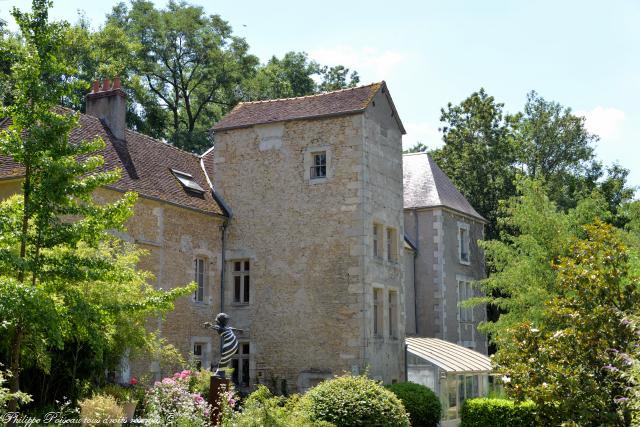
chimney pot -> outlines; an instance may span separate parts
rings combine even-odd
[[[120,140],[125,140],[126,130],[126,93],[120,89],[121,83],[119,77],[114,77],[113,84],[113,89],[110,85],[110,80],[106,77],[102,82],[102,90],[100,90],[100,82],[96,80],[93,84],[93,91],[86,98],[86,112],[87,114],[101,119],[115,137]]]

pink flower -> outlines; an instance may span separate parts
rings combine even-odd
[[[137,378],[136,377],[132,377],[130,381],[131,386],[132,385],[136,385],[138,382]]]
[[[162,384],[173,385],[175,385],[175,381],[173,379],[169,378],[165,378],[162,380]]]
[[[185,377],[191,375],[192,372],[189,370],[184,370],[180,373],[185,376]]]

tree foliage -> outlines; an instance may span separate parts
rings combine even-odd
[[[544,308],[538,318],[514,324],[509,334],[498,336],[498,341],[509,340],[495,356],[496,368],[510,379],[505,385],[509,394],[519,400],[530,399],[536,403],[540,413],[552,426],[571,421],[575,425],[596,425],[627,426],[630,421],[628,406],[632,383],[623,375],[632,365],[632,356],[639,344],[638,334],[630,319],[635,314],[640,303],[640,281],[629,273],[629,252],[616,230],[610,225],[598,221],[584,227],[585,236],[572,242],[569,253],[554,260],[551,265],[555,274],[555,292],[544,300]]]
[[[549,198],[564,210],[576,207],[578,201],[588,196],[594,191],[600,192],[606,199],[612,216],[609,220],[616,225],[624,224],[626,218],[617,216],[619,207],[630,200],[634,191],[626,186],[627,170],[615,164],[606,168],[594,158],[594,145],[599,138],[586,130],[584,118],[575,116],[572,111],[556,102],[547,101],[535,92],[529,93],[523,112],[514,114],[503,113],[503,106],[482,89],[456,105],[449,104],[441,116],[444,146],[431,153],[438,164],[481,215],[489,221],[486,235],[488,239],[499,238],[500,201],[508,199],[516,194],[515,177],[520,174],[543,182]]]
[[[137,195],[130,193],[111,203],[98,203],[95,199],[97,189],[117,181],[120,171],[103,171],[104,160],[97,151],[105,146],[100,139],[70,143],[69,134],[78,124],[78,115],[57,106],[61,99],[70,99],[83,83],[73,78],[74,70],[66,60],[65,52],[69,24],[48,21],[49,1],[34,0],[31,14],[14,8],[13,15],[19,25],[23,42],[17,52],[19,59],[12,66],[14,82],[13,102],[3,110],[1,115],[10,119],[8,128],[0,132],[0,154],[11,157],[24,168],[22,194],[0,202],[0,326],[4,330],[0,337],[0,353],[9,360],[11,393],[18,391],[21,371],[26,367],[48,373],[53,369],[70,367],[66,391],[77,392],[78,368],[81,355],[94,364],[86,372],[86,378],[104,377],[105,369],[116,365],[127,344],[137,346],[129,338],[145,336],[144,318],[171,309],[173,300],[189,292],[189,288],[177,288],[169,292],[156,291],[148,284],[149,274],[135,269],[140,253],[114,236],[113,231],[123,230],[125,221],[130,217]],[[73,349],[75,354],[65,366],[53,366],[52,361],[58,351]]]
[[[487,239],[497,238],[497,214],[500,200],[504,200],[515,194],[514,180],[516,175],[515,165],[517,154],[512,127],[513,117],[503,114],[503,104],[497,102],[482,89],[466,99],[459,105],[448,104],[447,109],[442,109],[441,120],[445,124],[442,128],[444,147],[435,150],[432,154],[439,167],[446,173],[460,191],[480,214],[489,221],[486,232]]]

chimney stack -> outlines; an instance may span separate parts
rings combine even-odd
[[[126,127],[126,94],[121,88],[120,78],[115,76],[112,87],[109,78],[104,79],[101,86],[99,81],[95,80],[92,85],[92,91],[86,97],[86,113],[104,121],[112,133],[117,139],[124,140]]]

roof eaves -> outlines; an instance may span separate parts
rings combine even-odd
[[[221,217],[225,217],[225,215],[213,211],[209,211],[185,205],[180,203],[174,202],[157,197],[147,195],[143,193],[136,191],[131,192],[137,193],[139,197],[150,200],[178,207],[191,211],[203,214],[208,216]],[[125,190],[109,185],[108,186],[104,186],[104,188],[121,193],[126,193],[130,190]]]
[[[415,206],[405,207],[403,208],[408,210],[419,209],[423,209],[427,210],[434,209],[444,209],[455,213],[472,219],[477,220],[487,225],[489,221],[487,220],[479,214],[476,216],[459,210],[443,204],[436,204],[438,205],[420,206]]]
[[[356,109],[352,110],[317,115],[313,115],[280,120],[268,121],[264,121],[247,124],[223,127],[216,128],[218,127],[214,126],[213,129],[214,133],[217,132],[232,130],[244,128],[249,128],[254,126],[284,122],[304,120],[313,120],[334,117],[350,115],[363,113],[365,109]]]

